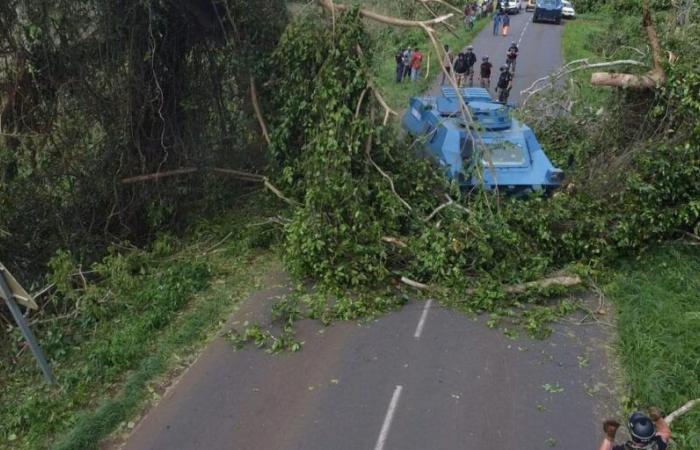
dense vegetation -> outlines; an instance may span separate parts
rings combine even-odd
[[[0,6],[2,95],[0,259],[24,279],[55,284],[34,321],[59,377],[61,390],[38,388],[37,374],[16,330],[2,331],[0,437],[24,447],[44,447],[61,433],[64,448],[89,448],[129,417],[148,393],[149,383],[172,365],[172,356],[205,337],[217,315],[231,309],[232,301],[208,281],[234,273],[245,277],[230,288],[242,293],[253,248],[277,243],[289,271],[298,278],[317,281],[317,295],[297,294],[276,306],[275,315],[289,324],[304,315],[325,320],[356,318],[397,306],[405,300],[396,284],[401,275],[431,285],[434,295],[461,309],[499,311],[513,304],[501,287],[505,284],[535,279],[565,268],[589,275],[655,243],[700,232],[700,50],[694,40],[700,29],[698,11],[662,1],[652,3],[662,47],[680,57],[664,66],[669,79],[654,91],[607,91],[592,98],[584,76],[575,76],[574,88],[536,97],[521,114],[534,126],[556,164],[569,167],[567,186],[551,197],[507,198],[481,191],[463,192],[446,181],[391,124],[383,125],[384,111],[370,91],[386,92],[391,105],[400,108],[398,93],[392,90],[391,54],[408,43],[430,48],[421,32],[363,24],[355,9],[332,19],[314,6],[297,6],[298,17],[289,25],[283,0],[214,2],[91,1],[7,2]],[[581,8],[601,11],[606,20],[595,40],[582,38],[574,48],[585,56],[640,59],[650,62],[635,0],[583,2]],[[212,177],[211,166],[264,172],[288,201],[267,200],[248,185]],[[250,76],[256,77],[272,143],[265,147],[249,101]],[[681,397],[697,394],[697,380],[685,365],[675,389],[663,406],[672,408]],[[428,17],[411,0],[400,0],[387,9],[408,18]],[[186,168],[199,171],[125,184],[124,178]],[[632,301],[622,297],[622,317],[630,317],[629,337],[641,333]],[[699,431],[683,421],[678,428],[684,448],[691,448]],[[632,402],[660,401],[641,387],[632,391]],[[211,258],[198,258],[227,236],[224,253]],[[456,37],[444,30],[439,33],[455,46],[471,36],[461,29]],[[101,405],[96,416],[78,417],[76,412]],[[116,387],[126,386],[113,402],[101,403]],[[700,359],[697,348],[684,347],[690,362]],[[286,335],[275,347],[299,345]],[[545,308],[528,310],[531,325]],[[449,195],[457,205],[435,210]],[[622,358],[635,371],[641,359]],[[378,0],[368,6],[387,7]]]

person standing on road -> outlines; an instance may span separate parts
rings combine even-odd
[[[448,45],[444,45],[444,49],[443,66],[445,70],[443,71],[441,84],[445,85],[446,74],[450,74],[452,66],[453,60],[453,56],[451,51]]]
[[[498,35],[500,31],[500,27],[502,16],[502,11],[500,8],[498,11],[494,13],[493,18],[493,34],[494,36]]]
[[[502,21],[502,34],[503,36],[507,36],[509,32],[510,28],[510,16],[506,13],[507,14],[503,14]]]
[[[507,102],[512,85],[513,77],[509,70],[507,65],[503,65],[500,69],[500,73],[499,77],[495,91],[498,95],[498,101],[505,104]]]
[[[404,69],[402,79],[408,79],[410,78],[411,70],[412,50],[408,46],[403,52],[403,65]]]
[[[401,83],[401,82],[403,78],[404,70],[403,56],[403,52],[400,48],[396,54],[395,53],[396,73],[396,83]]]
[[[462,87],[463,83],[464,83],[465,75],[467,71],[467,66],[465,57],[465,53],[460,52],[457,57],[454,64],[454,70],[458,87]]]
[[[515,42],[513,41],[510,46],[507,53],[506,58],[506,62],[509,67],[510,71],[514,74],[516,65],[516,59],[518,55],[518,48]]]
[[[412,53],[411,62],[411,80],[414,82],[418,81],[420,74],[423,56],[418,47],[416,47]]]
[[[613,419],[608,419],[603,422],[603,430],[606,435],[598,450],[630,450],[637,449],[660,450],[666,450],[671,437],[671,431],[668,425],[662,417],[659,409],[655,407],[651,407],[648,411],[648,416],[641,412],[635,412],[629,418],[627,424],[631,440],[621,445],[615,445],[615,436],[620,423]]]
[[[464,24],[466,28],[470,28],[472,13],[470,4],[467,4],[464,9],[463,14],[463,18]]]
[[[470,44],[467,48],[465,55],[465,61],[467,66],[467,70],[466,74],[469,79],[469,87],[473,86],[474,65],[475,65],[477,59],[475,54],[473,52],[473,48]]]
[[[490,82],[492,67],[492,63],[490,63],[488,56],[483,56],[480,68],[480,84],[482,88],[489,90],[490,88]]]

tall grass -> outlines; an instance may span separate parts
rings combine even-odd
[[[629,386],[629,409],[653,405],[658,406],[669,413],[691,399],[700,397],[700,253],[696,246],[664,245],[650,253],[623,264],[605,290],[617,308],[618,352]],[[674,423],[672,427],[679,450],[700,450],[700,409],[695,409]]]

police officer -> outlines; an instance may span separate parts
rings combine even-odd
[[[503,65],[500,69],[500,73],[495,92],[499,94],[498,101],[502,103],[506,103],[508,99],[509,94],[512,87],[512,83],[513,77],[511,73],[508,69],[508,65]]]
[[[606,435],[598,450],[632,450],[636,449],[655,450],[666,450],[671,437],[671,431],[668,425],[662,417],[659,409],[655,407],[650,407],[647,415],[641,412],[635,412],[629,417],[627,425],[631,439],[624,444],[615,444],[615,436],[620,423],[613,419],[606,419],[603,424],[603,430]]]
[[[473,51],[473,46],[469,45],[465,54],[465,61],[467,65],[467,71],[466,75],[469,79],[469,87],[473,86],[474,65],[475,65],[477,58]]]

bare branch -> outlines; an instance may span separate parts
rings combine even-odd
[[[413,209],[410,204],[401,197],[397,192],[392,178],[385,172],[380,168],[378,164],[373,160],[371,156],[372,140],[372,134],[368,135],[368,136],[365,148],[366,157],[371,164],[388,182],[390,186],[391,191],[400,202],[404,206],[410,211],[414,210]]]
[[[380,239],[384,242],[392,244],[398,246],[396,247],[406,248],[407,244],[399,239],[395,237],[389,236],[384,236]]]
[[[218,168],[212,168],[211,170],[216,173],[225,174],[244,180],[249,181],[262,182],[265,187],[279,198],[289,204],[295,206],[299,206],[298,202],[285,196],[280,190],[269,181],[267,177],[257,174],[230,169]]]
[[[642,7],[642,24],[646,32],[651,49],[651,53],[653,65],[651,70],[647,73],[642,75],[609,73],[605,72],[601,73],[593,73],[591,77],[591,84],[595,86],[606,86],[639,89],[653,89],[666,80],[666,75],[661,64],[662,52],[659,42],[657,33],[650,14],[648,0],[644,0]]]
[[[415,28],[429,27],[436,24],[442,23],[449,19],[453,14],[444,15],[433,19],[422,21],[416,21],[403,19],[390,16],[385,16],[369,10],[364,9],[360,9],[359,14],[363,17],[386,24],[402,27]],[[317,0],[318,3],[324,8],[332,13],[335,11],[345,11],[349,8],[345,5],[333,3],[331,0]]]
[[[163,178],[175,176],[197,172],[199,169],[192,167],[183,168],[167,171],[162,171],[150,174],[147,174],[124,178],[121,181],[122,184],[131,184],[146,181],[150,181],[157,180]]]
[[[250,80],[250,92],[251,100],[254,110],[255,114],[261,128],[262,133],[268,145],[272,144],[268,131],[267,126],[262,114],[258,99],[257,91],[255,81],[251,75]]]
[[[403,275],[400,279],[401,282],[407,285],[417,289],[425,290],[430,289],[428,285],[408,278],[404,276]]]
[[[670,426],[673,421],[689,411],[694,407],[700,403],[700,398],[689,401],[680,408],[670,414],[664,418],[665,422]]]

